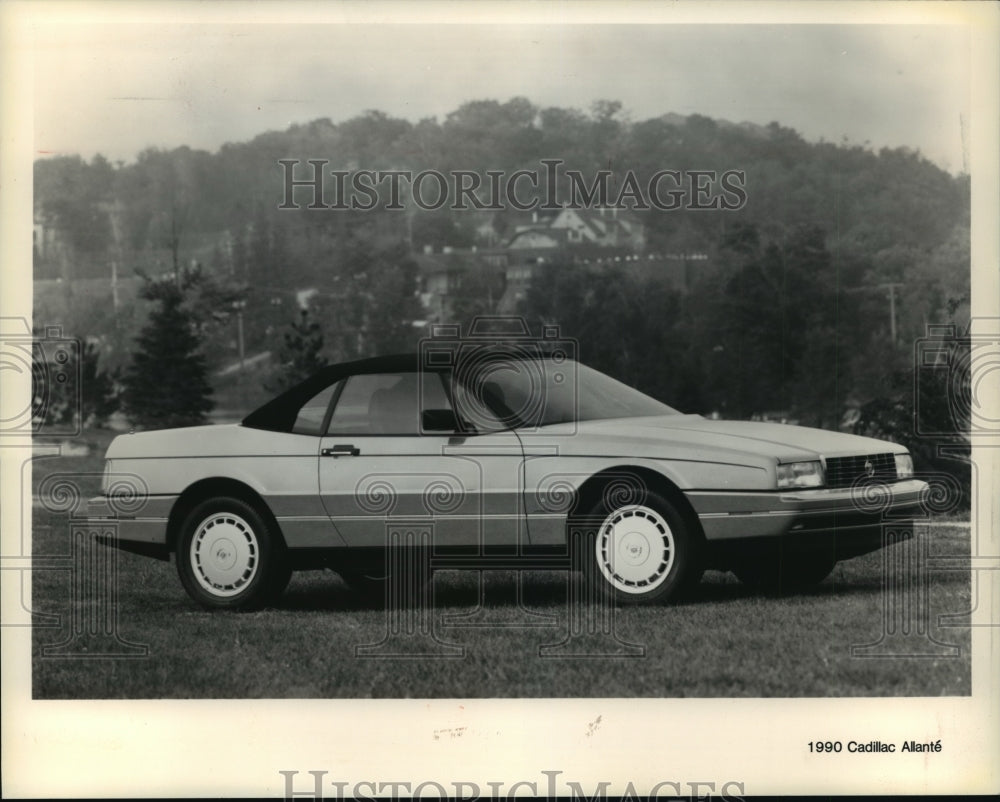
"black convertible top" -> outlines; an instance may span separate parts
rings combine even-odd
[[[366,359],[324,367],[311,377],[296,385],[247,415],[240,423],[246,427],[285,432],[291,431],[297,415],[303,404],[325,388],[341,379],[351,375],[390,372],[407,372],[419,370],[420,362],[417,354],[400,354]],[[425,365],[423,369],[437,371],[445,369]]]
[[[435,360],[429,352],[422,361],[419,354],[407,353],[366,359],[326,366],[309,378],[288,390],[247,415],[241,422],[242,426],[273,431],[290,432],[303,405],[325,388],[346,377],[363,374],[423,371],[427,372],[446,373],[453,370],[452,359]],[[494,359],[525,361],[548,357],[548,343],[531,343],[529,348],[515,340],[511,343],[492,340],[485,343],[473,343],[475,358],[466,363],[473,366]],[[501,409],[502,415],[511,416],[510,410]]]

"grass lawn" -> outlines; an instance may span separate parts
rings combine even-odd
[[[205,613],[185,596],[174,565],[115,551],[119,575],[116,611],[120,639],[145,647],[145,656],[125,658],[94,657],[114,641],[102,633],[101,608],[85,594],[76,598],[64,555],[70,554],[71,519],[35,504],[32,552],[41,567],[47,558],[53,570],[34,570],[32,608],[37,616],[58,616],[57,626],[36,626],[33,635],[33,697],[38,698],[118,698],[683,697],[924,696],[970,694],[970,629],[938,626],[939,615],[967,613],[971,606],[968,571],[931,571],[927,576],[927,638],[920,631],[920,612],[884,589],[883,560],[911,543],[839,564],[830,578],[810,592],[779,598],[752,595],[730,575],[710,571],[692,599],[677,605],[620,609],[591,626],[566,599],[573,579],[564,572],[527,572],[521,576],[522,606],[517,603],[518,576],[512,572],[438,572],[434,581],[435,602],[432,610],[404,612],[401,619],[354,596],[333,572],[298,572],[275,607],[255,613]],[[36,461],[33,485],[37,492],[49,473],[99,473],[107,434],[97,433],[90,454]],[[924,533],[931,557],[969,554],[969,529],[945,524]],[[882,649],[896,657],[853,657],[851,647],[879,642],[886,614],[899,630],[912,625],[910,637]],[[62,657],[42,653],[71,637],[75,625],[79,631]],[[96,491],[97,476],[79,480],[83,498]],[[958,647],[952,656],[929,639]],[[938,656],[915,658],[897,656],[930,651]]]

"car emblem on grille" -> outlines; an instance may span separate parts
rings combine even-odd
[[[875,473],[875,468],[871,460],[866,460],[864,464],[864,469],[868,477],[873,477]]]

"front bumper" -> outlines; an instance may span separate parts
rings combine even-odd
[[[912,519],[926,517],[921,502],[928,486],[921,480],[906,480],[865,489],[822,489],[767,493],[691,492],[687,494],[697,513],[706,537],[709,567],[728,569],[751,557],[770,554],[776,559],[795,553],[824,553],[838,560],[849,559],[912,538]]]
[[[823,489],[765,492],[689,491],[685,494],[694,508],[708,541],[765,537],[800,536],[804,538],[823,532],[847,532],[851,530],[879,528],[923,516],[921,502],[928,488],[927,483],[915,478],[896,482],[849,489]]]

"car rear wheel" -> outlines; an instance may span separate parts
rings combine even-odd
[[[698,540],[675,507],[653,491],[637,492],[634,503],[610,504],[603,501],[593,508],[587,519],[590,523],[587,528],[597,525],[583,540],[583,546],[577,556],[586,581],[596,590],[620,603],[631,604],[648,603],[676,598],[698,583],[703,572]]]
[[[221,497],[200,502],[185,518],[177,551],[177,562],[179,577],[188,594],[202,606],[211,609],[258,609],[273,599],[287,586],[291,573],[280,537],[253,506],[238,498]]]

